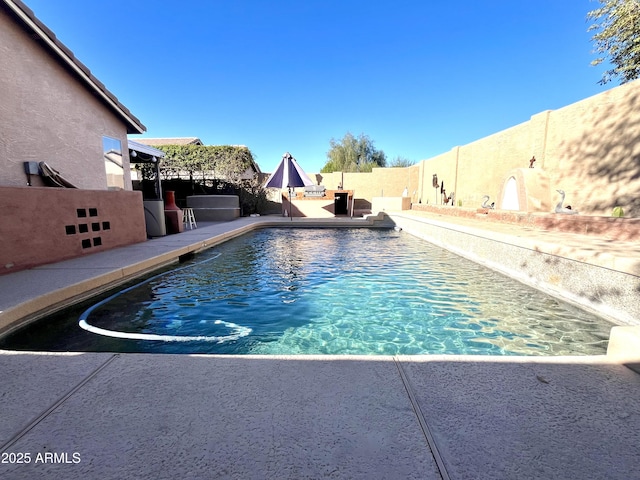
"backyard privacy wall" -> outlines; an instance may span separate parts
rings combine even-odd
[[[463,146],[457,146],[445,153],[422,161],[414,167],[375,169],[370,173],[338,173],[310,175],[317,182],[333,190],[342,181],[345,189],[355,190],[356,203],[370,202],[374,196],[401,196],[406,186],[414,204],[432,204],[440,202],[440,197],[432,185],[433,174],[437,174],[439,182],[444,182],[447,194],[455,193],[456,204],[461,201],[463,207],[478,208],[482,203],[482,196],[487,195],[499,205],[499,194],[510,172],[519,168],[528,168],[530,159],[535,156],[534,169],[543,169],[549,182],[547,204],[551,212],[560,199],[557,189],[566,191],[566,203],[582,214],[610,216],[614,207],[622,206],[626,217],[640,217],[640,107],[640,81],[634,81],[562,108],[535,114],[526,122]]]
[[[408,188],[409,196],[413,196],[413,201],[417,202],[417,194],[419,174],[419,165],[406,168],[375,168],[369,173],[343,173],[339,172],[315,174],[309,177],[318,184],[322,184],[329,190],[335,190],[340,183],[345,190],[353,190],[355,195],[356,208],[361,209],[371,208],[371,202],[373,197],[393,196],[398,197],[402,196],[404,189]]]
[[[518,168],[528,168],[530,159],[535,156],[534,168],[544,170],[549,177],[551,201],[551,209],[559,200],[557,189],[566,191],[566,202],[582,213],[596,215],[610,215],[614,206],[623,206],[626,216],[640,216],[640,112],[637,108],[640,92],[640,82],[636,81],[607,91],[563,108],[534,115],[529,121],[464,146],[454,148],[448,153],[420,162],[422,203],[427,199],[433,204],[431,182],[432,174],[437,173],[439,178],[449,183],[464,206],[480,206],[483,195],[488,195],[499,204],[498,196],[510,170]]]
[[[125,191],[89,190],[37,187],[0,187],[0,203],[6,211],[0,225],[0,274],[7,273],[43,264],[67,259],[145,241],[146,233],[141,192]]]

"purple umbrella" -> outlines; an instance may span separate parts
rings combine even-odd
[[[291,190],[296,187],[310,186],[314,184],[298,164],[297,162],[289,152],[286,152],[275,170],[264,185],[265,188],[277,188],[281,190],[288,189],[290,202],[291,205]]]

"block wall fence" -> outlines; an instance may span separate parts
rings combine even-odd
[[[3,216],[0,222],[0,274],[7,273],[56,261],[64,260],[127,245],[143,242],[147,239],[141,192],[125,191],[89,190],[37,187],[1,187],[0,192],[0,204],[3,209]]]
[[[528,168],[530,159],[535,156],[534,169],[543,169],[549,180],[549,205],[551,211],[560,198],[556,190],[564,190],[566,194],[565,204],[570,204],[582,214],[610,216],[614,207],[622,206],[626,217],[640,217],[640,81],[634,81],[559,109],[546,111],[533,115],[528,121],[463,146],[456,146],[447,152],[422,161],[409,168],[376,168],[370,173],[347,173],[313,174],[309,176],[317,183],[333,190],[341,181],[345,189],[355,190],[356,202],[370,203],[374,197],[401,196],[406,186],[413,204],[433,204],[440,201],[432,185],[433,174],[437,174],[439,182],[444,182],[447,195],[454,191],[456,202],[461,201],[463,207],[480,208],[484,194],[496,202],[509,173],[517,168]]]

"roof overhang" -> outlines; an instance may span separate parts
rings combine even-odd
[[[165,157],[165,152],[150,146],[146,145],[130,140],[128,140],[128,148],[130,152],[135,152],[136,157],[130,161],[134,163],[142,161],[143,162],[149,162],[154,157],[159,159]]]
[[[203,142],[199,138],[195,137],[176,137],[172,138],[137,138],[138,143],[142,143],[146,145],[154,146],[175,145],[198,145],[203,146]]]
[[[136,133],[140,134],[146,131],[146,127],[97,79],[85,65],[81,63],[65,45],[59,41],[53,32],[43,24],[27,6],[19,0],[0,0],[22,21],[24,25],[42,40],[58,59],[62,63],[79,77],[87,87],[91,90],[122,119],[127,126],[127,133]]]

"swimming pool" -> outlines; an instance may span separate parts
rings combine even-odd
[[[62,351],[102,351],[180,353],[258,354],[446,354],[557,355],[605,354],[611,323],[405,233],[388,230],[352,229],[265,229],[246,234],[202,253],[188,262],[93,301],[34,324],[0,340],[0,348]]]

